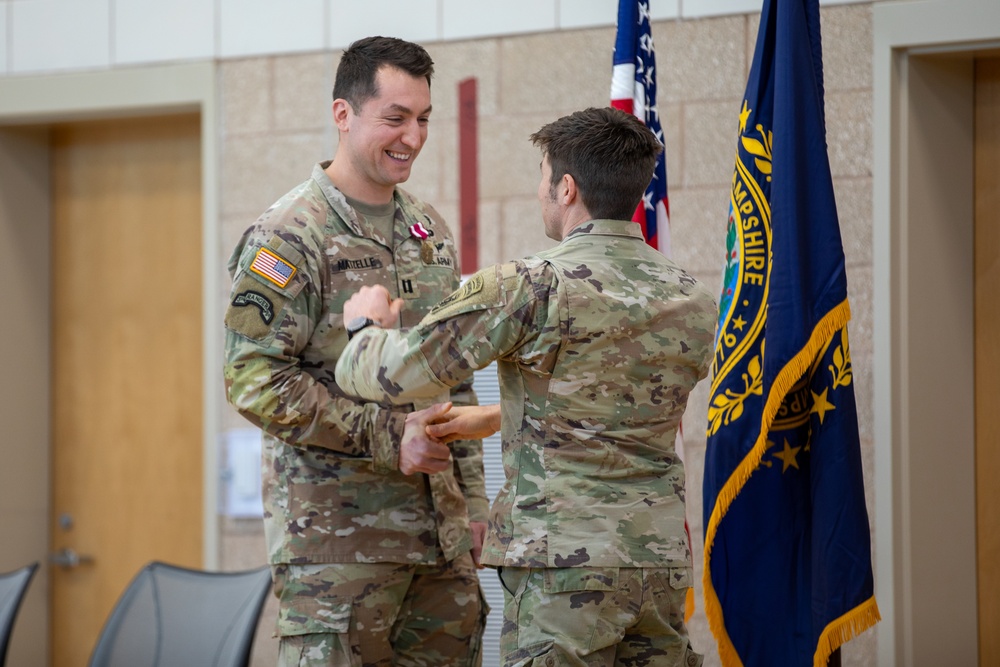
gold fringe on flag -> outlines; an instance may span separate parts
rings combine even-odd
[[[820,636],[814,657],[814,667],[826,667],[833,652],[842,645],[872,627],[881,620],[880,614],[874,596],[832,622],[823,630]]]

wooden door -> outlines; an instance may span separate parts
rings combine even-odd
[[[976,466],[977,502],[977,555],[979,638],[979,665],[1000,665],[1000,483],[1000,337],[1000,165],[1000,58],[989,58],[976,61],[975,142],[975,319]]]
[[[51,543],[54,551],[70,550],[84,559],[77,567],[51,567],[52,662],[59,667],[84,667],[110,609],[133,576],[147,562],[154,559],[200,568],[202,561],[202,276],[200,142],[198,115],[84,122],[52,128],[53,194],[53,445]]]

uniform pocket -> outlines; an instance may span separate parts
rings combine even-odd
[[[282,637],[309,634],[325,634],[329,633],[346,635],[349,631],[351,614],[351,602],[337,599],[320,599],[296,599],[281,602],[278,617],[278,634]]]
[[[503,589],[510,595],[516,598],[523,588],[527,580],[527,575],[531,571],[527,568],[498,567],[496,571],[500,583]]]
[[[303,599],[284,600],[279,608],[277,627],[280,639],[279,662],[280,667],[322,667],[328,665],[343,665],[351,667],[361,667],[360,651],[353,651],[350,631],[351,603],[337,599]]]
[[[657,569],[657,576],[662,581],[665,588],[668,587],[677,590],[685,591],[694,586],[692,568],[686,567],[677,567],[673,568],[667,568]]]
[[[580,568],[554,568],[544,570],[544,593],[578,592],[585,591],[613,591],[618,588],[619,568],[604,568],[582,567]]]

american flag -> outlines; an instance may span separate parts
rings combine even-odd
[[[296,270],[293,266],[276,254],[270,251],[266,248],[260,248],[255,258],[250,267],[251,270],[269,279],[280,287],[284,287],[290,281]]]
[[[651,129],[659,140],[664,143],[656,101],[655,53],[650,27],[649,0],[619,0],[616,42],[614,52],[611,91],[611,105],[635,116]],[[660,153],[653,177],[632,219],[642,225],[644,236],[648,244],[670,257],[670,239],[668,222],[669,210],[665,153]]]

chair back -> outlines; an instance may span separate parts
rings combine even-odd
[[[194,665],[209,667],[247,667],[259,616],[271,584],[270,569],[266,567],[242,572],[211,572],[189,569],[154,561],[144,567],[124,591],[104,626],[90,660],[90,667],[188,667]]]
[[[39,564],[36,562],[11,572],[0,574],[0,667],[5,665],[9,641],[19,608],[29,584]]]

